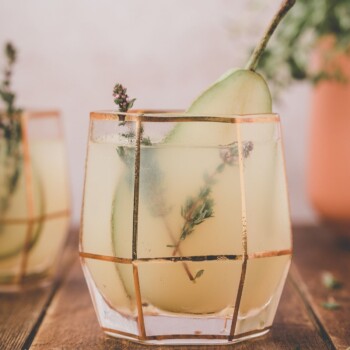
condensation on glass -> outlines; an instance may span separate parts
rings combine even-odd
[[[290,264],[292,247],[288,200],[279,117],[275,115],[225,116],[190,116],[176,112],[136,111],[125,114],[108,112],[91,112],[80,241],[80,254],[84,272],[101,328],[106,334],[148,344],[225,344],[240,341],[264,334],[271,328]]]

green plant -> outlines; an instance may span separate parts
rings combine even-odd
[[[323,80],[335,80],[345,82],[350,78],[345,76],[340,67],[336,65],[326,72],[322,70],[314,71],[314,67],[310,67],[310,56],[315,46],[319,40],[325,37],[330,36],[334,37],[335,41],[333,48],[322,58],[325,60],[330,60],[339,52],[350,55],[350,7],[349,0],[298,0],[293,11],[285,18],[285,25],[279,28],[274,39],[269,47],[265,51],[259,63],[259,69],[266,77],[273,87],[274,93],[286,87],[294,81],[308,80],[313,83],[317,83]]]
[[[6,59],[6,63],[3,80],[0,84],[0,97],[5,108],[4,112],[0,112],[0,140],[1,144],[0,149],[0,167],[4,169],[1,171],[0,182],[1,189],[0,194],[0,214],[3,214],[7,209],[9,205],[9,199],[16,189],[21,170],[21,159],[22,159],[20,150],[21,132],[20,116],[21,110],[15,106],[15,100],[16,96],[11,87],[11,80],[13,73],[13,67],[16,62],[17,54],[15,47],[10,43],[6,43],[4,52]]]

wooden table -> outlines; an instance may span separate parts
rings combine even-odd
[[[275,349],[306,350],[338,349],[347,350],[350,346],[350,240],[339,240],[334,232],[334,228],[318,227],[294,228],[294,259],[272,330],[267,335],[252,341],[229,346],[225,348],[239,350]],[[104,336],[98,325],[78,260],[76,238],[76,230],[72,235],[62,260],[62,271],[59,281],[53,286],[43,290],[21,294],[0,295],[0,350],[28,349],[34,350],[69,349],[100,350],[119,349],[145,349],[145,346]],[[329,290],[322,285],[321,276],[324,271],[330,271],[343,284],[341,289]],[[341,305],[338,310],[326,310],[321,304],[332,296]],[[175,347],[159,346],[159,350],[174,349],[215,349],[219,346],[179,346]]]

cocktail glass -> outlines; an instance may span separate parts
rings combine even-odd
[[[70,215],[68,185],[67,164],[62,129],[59,112],[55,111],[23,112],[16,116],[20,131],[16,137],[7,135],[5,131],[0,134],[0,181],[1,185],[0,202],[0,291],[19,291],[50,284],[54,279],[55,272],[67,233]]]
[[[255,337],[267,333],[272,324],[291,260],[292,245],[288,201],[279,117],[274,114],[239,116],[193,116],[178,112],[140,111],[123,112],[91,112],[80,242],[80,255],[86,279],[101,328],[106,334],[148,344],[227,344]]]

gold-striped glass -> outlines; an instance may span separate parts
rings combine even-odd
[[[21,128],[18,134],[2,132],[0,136],[0,247],[0,291],[19,291],[46,285],[53,281],[59,257],[67,234],[70,214],[68,186],[67,161],[59,112],[55,111],[22,112],[16,117]],[[2,129],[7,130],[5,125]]]
[[[80,241],[80,255],[85,275],[101,327],[106,334],[149,344],[224,344],[235,342],[265,334],[271,327],[290,263],[292,248],[288,201],[279,117],[275,115],[227,116],[190,116],[180,112],[134,111],[126,113],[108,112],[91,112]]]

